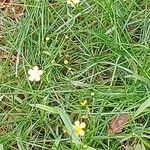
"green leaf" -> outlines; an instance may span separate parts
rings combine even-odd
[[[143,112],[146,108],[150,107],[150,98],[149,98],[138,108],[139,109],[135,112],[134,117],[136,117]]]
[[[72,84],[76,87],[90,87],[92,85],[88,84],[84,83],[85,82],[77,81],[71,81]]]
[[[96,150],[96,149],[92,147],[88,147],[87,150]]]
[[[0,95],[0,102],[3,100],[4,96],[3,94],[1,97]]]
[[[56,107],[50,107],[45,105],[39,104],[30,104],[30,106],[42,109],[51,113],[55,114],[59,114],[59,113]]]
[[[138,144],[135,146],[135,150],[146,150],[145,146],[142,144],[143,145],[139,144]]]
[[[50,52],[48,51],[43,51],[43,54],[45,54],[51,57],[52,56]]]
[[[4,150],[3,145],[4,144],[0,144],[0,150]]]
[[[71,137],[73,142],[74,142],[78,147],[80,143],[79,139],[75,133],[73,126],[68,116],[64,110],[60,108],[55,108],[57,107],[53,108],[55,107],[50,107],[45,105],[39,104],[30,104],[30,106],[38,108],[49,112],[55,114],[59,114],[67,129],[68,133]]]
[[[78,146],[80,144],[81,144],[79,140],[79,139],[75,133],[73,126],[68,116],[64,110],[60,108],[58,108],[58,113],[59,111],[60,116],[66,127],[69,135],[71,136],[74,143]]]
[[[148,85],[150,85],[150,80],[142,76],[140,76],[137,74],[133,74],[132,77],[134,77],[134,78],[143,82],[147,84]]]

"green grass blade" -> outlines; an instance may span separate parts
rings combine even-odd
[[[59,111],[60,116],[64,123],[67,129],[68,133],[71,137],[74,143],[78,146],[80,143],[79,138],[77,137],[73,128],[73,126],[68,116],[64,110],[60,108],[58,108],[58,113]]]
[[[88,147],[87,150],[96,150],[96,149],[92,147]]]
[[[1,97],[0,95],[0,102],[3,100],[4,96],[3,94]]]
[[[77,137],[73,128],[73,126],[68,116],[64,110],[60,108],[56,108],[47,106],[40,104],[30,104],[30,106],[38,108],[49,112],[55,114],[59,114],[67,129],[68,133],[71,137],[73,141],[76,145],[79,145],[80,143],[79,138]]]
[[[3,145],[4,144],[0,144],[0,150],[4,150]]]
[[[134,117],[136,117],[143,112],[146,108],[150,107],[150,98],[149,98],[138,108],[139,109],[135,112]]]
[[[49,112],[55,114],[59,114],[59,111],[58,113],[57,108],[53,107],[45,106],[47,105],[37,104],[30,104],[30,106],[38,108]]]

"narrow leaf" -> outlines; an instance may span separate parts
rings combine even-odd
[[[80,143],[79,139],[75,133],[73,126],[68,116],[64,110],[60,108],[49,107],[49,106],[38,104],[30,104],[30,106],[45,110],[46,111],[51,112],[49,113],[59,114],[67,129],[68,133],[71,137],[74,143],[75,143],[78,147]]]
[[[92,147],[88,147],[87,150],[96,150],[96,149]]]
[[[64,110],[60,108],[58,108],[58,111],[62,120],[64,123],[68,131],[68,133],[71,137],[73,141],[76,145],[79,145],[80,143],[79,139],[75,133],[73,126],[68,116]]]
[[[3,100],[4,96],[3,94],[1,97],[0,95],[0,102]]]
[[[139,109],[135,112],[134,117],[136,117],[143,112],[146,108],[150,107],[150,98],[149,98],[138,108]]]
[[[4,144],[0,144],[0,150],[4,150],[3,145]]]
[[[139,144],[138,144],[135,146],[135,150],[146,150],[145,146],[142,144],[143,145]]]
[[[77,81],[71,81],[72,84],[77,87],[90,87],[92,85],[88,84],[84,83],[85,82]]]
[[[54,114],[59,114],[59,113],[56,107],[50,107],[45,105],[39,104],[30,104],[30,106],[42,109],[43,110],[47,111]]]

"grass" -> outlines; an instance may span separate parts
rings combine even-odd
[[[2,9],[0,9],[0,17],[3,28],[0,43],[0,55],[7,54],[7,59],[0,59],[0,142],[0,146],[7,150],[11,149],[22,150],[35,149],[42,150],[50,149],[55,150],[72,150],[83,149],[84,144],[88,145],[90,150],[94,149],[99,150],[118,150],[122,148],[126,145],[133,147],[138,144],[144,145],[145,149],[150,150],[150,109],[149,105],[150,87],[150,25],[149,27],[150,19],[150,4],[149,0],[143,0],[139,1],[131,0],[104,0],[106,1],[95,0],[81,1],[77,7],[73,8],[69,7],[65,1],[60,1],[48,3],[48,0],[37,1],[29,0],[18,1],[24,9],[24,16],[20,19],[13,19]],[[121,133],[110,135],[108,133],[108,125],[112,118],[123,113],[130,114],[130,120]],[[72,131],[72,125],[77,120],[84,121],[87,125],[84,137],[79,139],[73,134],[64,133],[63,130]],[[35,83],[29,82],[27,71],[36,65],[44,71],[40,82]],[[51,112],[35,107],[38,104],[45,105],[52,108]],[[89,109],[81,106],[80,102],[87,99]],[[12,55],[17,57],[14,66],[11,62]],[[74,143],[72,138],[80,140],[81,144]],[[55,114],[52,110],[59,108],[60,112]],[[64,60],[68,60],[69,64],[64,64]],[[46,41],[46,37],[49,37],[49,41]]]

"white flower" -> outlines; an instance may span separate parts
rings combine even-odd
[[[43,71],[38,69],[38,66],[34,66],[33,69],[30,69],[28,70],[29,78],[30,81],[40,81],[40,77],[43,73]]]
[[[76,122],[75,120],[75,123],[73,127],[74,127],[75,132],[77,136],[84,136],[85,132],[84,130],[83,130],[86,126],[85,122],[81,122],[77,120]]]
[[[75,5],[79,4],[80,0],[67,0],[67,4],[72,5],[70,6],[75,7]]]

